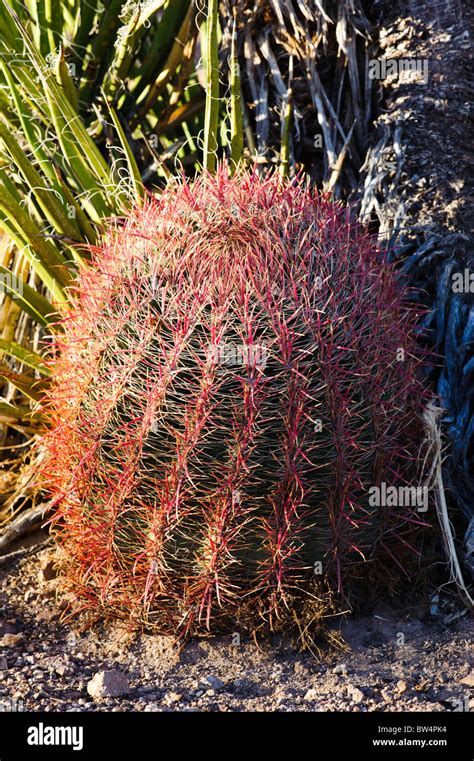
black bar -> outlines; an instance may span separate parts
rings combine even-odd
[[[211,759],[240,756],[246,761],[248,756],[265,761],[270,758],[301,757],[316,761],[328,759],[328,751],[332,751],[338,759],[346,753],[346,758],[429,759],[449,759],[453,761],[473,761],[473,715],[466,712],[420,713],[201,713],[193,712],[127,713],[83,712],[67,713],[17,713],[0,713],[0,761],[22,761],[26,759],[87,759],[104,761],[127,758],[138,761],[142,759],[187,758],[191,754]],[[46,744],[50,739],[60,744],[53,745]],[[43,745],[30,744],[37,741]]]

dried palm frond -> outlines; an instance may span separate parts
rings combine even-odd
[[[368,75],[368,59],[371,40],[369,23],[360,0],[346,0],[336,3],[325,0],[257,0],[250,4],[241,0],[236,3],[225,0],[221,21],[223,32],[221,58],[223,71],[227,71],[232,37],[233,15],[236,19],[237,46],[246,116],[254,134],[255,150],[248,146],[257,164],[264,165],[279,162],[282,137],[288,133],[285,124],[288,114],[287,104],[291,100],[291,127],[288,142],[288,169],[294,172],[302,167],[337,196],[342,196],[355,186],[358,172],[367,150],[369,127],[372,114],[372,83]]]

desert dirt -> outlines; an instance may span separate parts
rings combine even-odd
[[[474,709],[474,674],[472,660],[472,628],[463,608],[453,597],[436,606],[432,617],[427,599],[417,609],[403,610],[382,606],[365,616],[338,618],[327,623],[341,632],[344,648],[326,648],[321,655],[298,651],[295,641],[279,637],[257,643],[230,635],[190,641],[180,650],[174,646],[173,638],[143,633],[131,633],[116,623],[99,623],[89,630],[79,616],[66,626],[60,617],[67,604],[54,568],[54,549],[48,546],[27,557],[19,557],[0,569],[0,707],[4,710],[47,711],[205,711],[215,712],[276,711],[434,712]],[[120,694],[114,697],[99,693],[92,697],[87,688],[95,675],[112,671],[111,684]]]
[[[391,218],[397,216],[402,228],[413,234],[425,230],[441,233],[456,232],[469,236],[472,232],[473,211],[472,202],[472,150],[469,138],[472,134],[471,74],[472,70],[472,4],[439,0],[404,0],[400,3],[383,3],[378,19],[379,57],[388,60],[411,60],[427,64],[427,82],[420,76],[387,76],[383,83],[383,101],[374,124],[373,145],[384,127],[399,131],[399,145],[387,151],[387,166],[393,170],[389,177],[394,194],[380,192],[379,201],[386,206],[383,214]]]

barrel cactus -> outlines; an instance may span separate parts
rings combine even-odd
[[[78,608],[113,615],[162,633],[188,634],[266,626],[288,621],[331,589],[348,601],[353,587],[376,572],[391,574],[414,547],[422,518],[413,506],[382,506],[371,499],[370,488],[382,484],[414,484],[423,392],[418,376],[420,361],[413,330],[414,317],[391,269],[370,236],[350,220],[348,211],[302,182],[242,172],[230,178],[223,168],[215,177],[202,176],[193,183],[175,181],[126,219],[112,221],[101,245],[92,251],[93,265],[81,274],[71,311],[64,317],[51,361],[54,382],[46,409],[52,426],[46,440],[45,476],[56,503],[53,525],[63,559],[64,575],[75,594]]]

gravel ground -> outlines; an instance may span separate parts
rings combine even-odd
[[[130,633],[114,623],[96,625],[94,629],[84,629],[80,618],[65,627],[59,619],[66,604],[53,568],[54,550],[49,548],[0,569],[0,709],[35,711],[407,711],[427,712],[474,709],[471,622],[459,611],[435,620],[422,611],[396,612],[381,608],[368,617],[346,619],[340,626],[347,650],[330,650],[319,659],[310,653],[298,653],[291,642],[280,639],[263,643],[241,640],[240,645],[230,636],[189,642],[179,653],[169,637]]]

